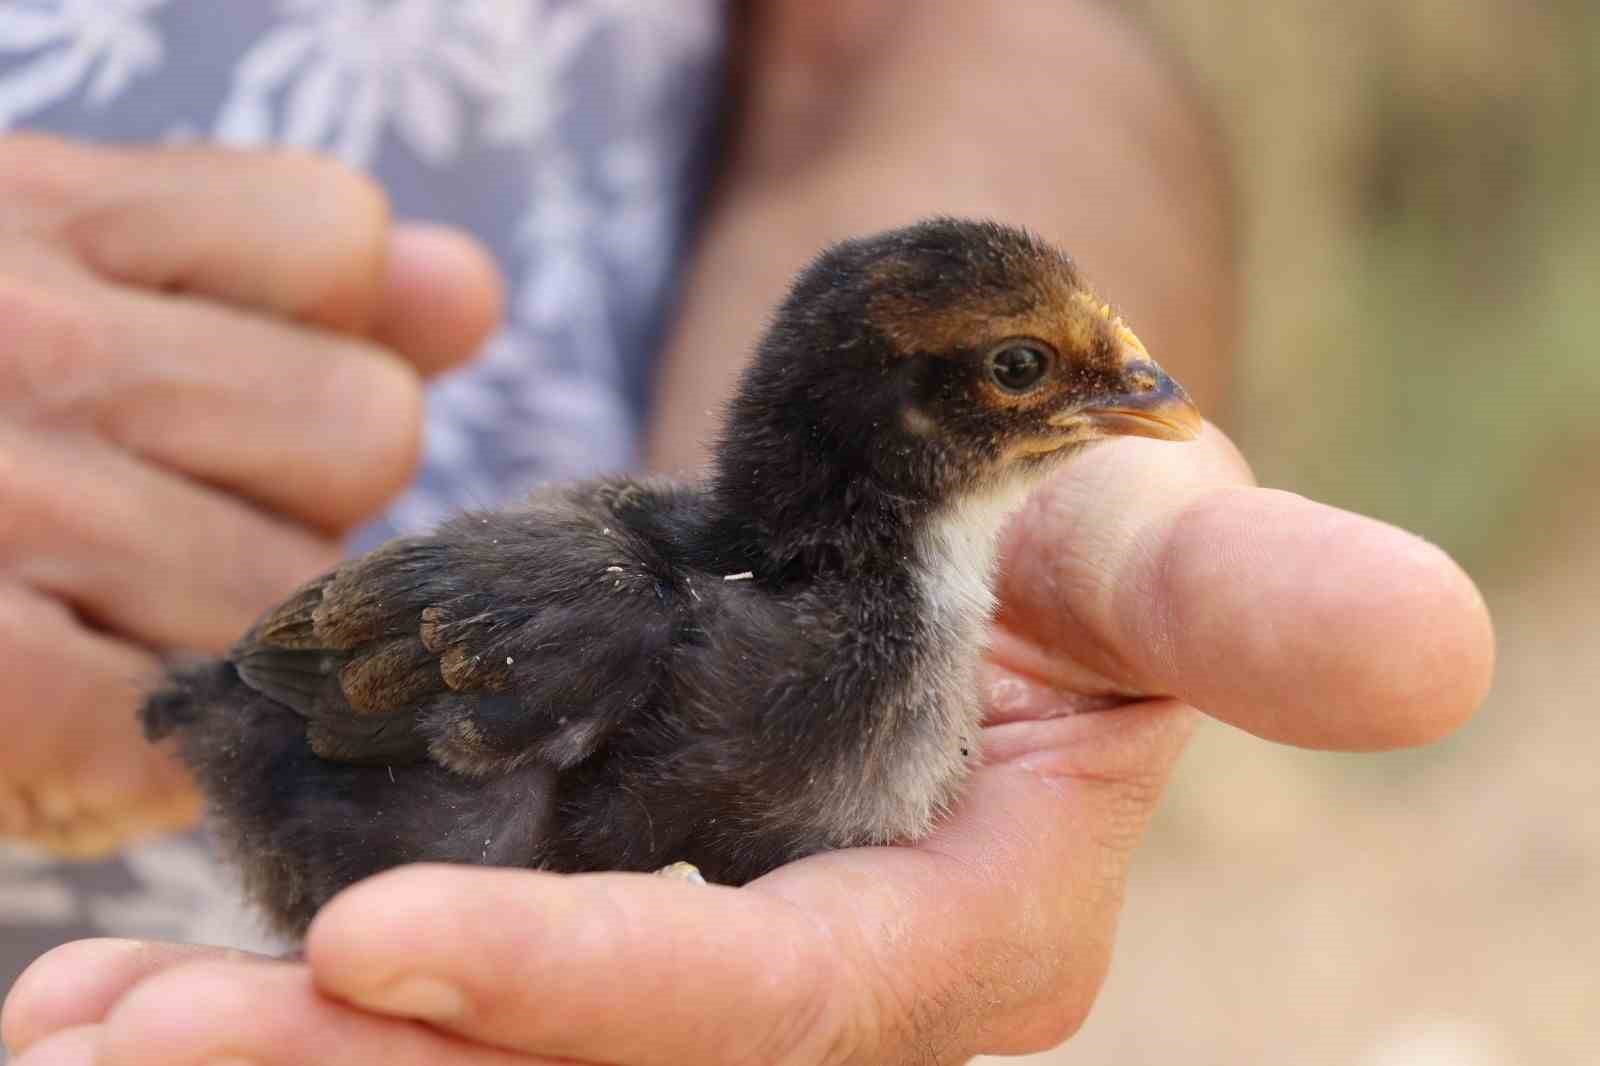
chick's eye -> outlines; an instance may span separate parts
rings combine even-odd
[[[1038,385],[1044,377],[1049,367],[1049,355],[1034,344],[1012,344],[993,352],[988,361],[988,372],[992,380],[1005,391],[1016,393],[1025,392]]]

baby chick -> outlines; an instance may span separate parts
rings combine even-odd
[[[179,669],[142,710],[150,738],[172,736],[209,800],[211,826],[244,873],[246,888],[284,934],[301,935],[321,904],[349,883],[400,863],[446,861],[560,870],[653,870],[685,860],[716,882],[739,884],[820,849],[916,840],[954,800],[975,750],[980,714],[975,674],[992,611],[997,539],[1005,518],[1041,479],[1093,440],[1125,434],[1181,441],[1196,435],[1200,418],[1181,388],[1152,361],[1133,333],[1084,287],[1070,259],[1032,236],[998,224],[939,219],[830,247],[801,273],[746,370],[704,483],[619,478],[547,488],[512,510],[464,514],[429,535],[398,539],[313,581],[263,618],[224,658]]]

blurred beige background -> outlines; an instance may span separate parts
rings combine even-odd
[[[1502,657],[1493,699],[1475,724],[1438,747],[1378,757],[1284,751],[1215,725],[1203,733],[1183,766],[1134,873],[1112,976],[1095,1015],[1066,1049],[1028,1061],[1063,1066],[1587,1066],[1600,1060],[1600,438],[1600,0],[1136,0],[1213,95],[1236,154],[1249,300],[1237,404],[1229,420],[1264,480],[1417,530],[1452,551],[1481,582],[1495,613]]]
[[[1399,523],[1448,547],[1480,581],[1496,615],[1501,661],[1492,701],[1474,724],[1437,748],[1376,757],[1286,752],[1213,725],[1184,764],[1130,888],[1119,953],[1099,1008],[1078,1038],[1040,1064],[1321,1066],[1592,1066],[1600,1056],[1600,546],[1600,42],[1600,3],[1502,0],[1278,0],[1144,0],[1143,6],[1213,94],[1236,153],[1250,295],[1238,406],[1231,420],[1264,481]]]

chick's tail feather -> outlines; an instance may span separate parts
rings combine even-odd
[[[164,684],[147,698],[140,711],[140,719],[147,739],[153,742],[159,741],[200,722],[208,707],[219,705],[236,680],[235,667],[223,660],[210,660],[187,664],[171,670]]]

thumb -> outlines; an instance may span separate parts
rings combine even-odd
[[[1180,446],[1121,440],[1080,458],[1032,500],[1011,527],[1003,575],[996,655],[1062,690],[1091,694],[1171,695],[1263,738],[1310,747],[1360,750],[1426,743],[1462,723],[1483,699],[1493,664],[1493,636],[1486,609],[1472,582],[1443,551],[1393,526],[1283,492],[1250,487],[1248,470],[1222,434],[1210,427],[1197,442]]]
[[[937,895],[947,920],[917,923],[934,937],[885,939],[883,951],[918,956],[874,966],[873,971],[938,986],[896,990],[887,1002],[954,1004],[948,1016],[972,1027],[970,1032],[944,1035],[963,1050],[1019,1055],[1053,1048],[1074,1034],[1089,1014],[1109,966],[1130,861],[1199,716],[1189,706],[1159,699],[1106,710],[988,726],[983,735],[984,766],[975,775],[955,816],[920,848],[955,860],[928,892]],[[866,914],[865,900],[874,900],[878,912],[864,921],[892,931],[904,921],[905,885],[893,892],[863,895],[855,913]],[[995,667],[988,685],[1032,684]]]

